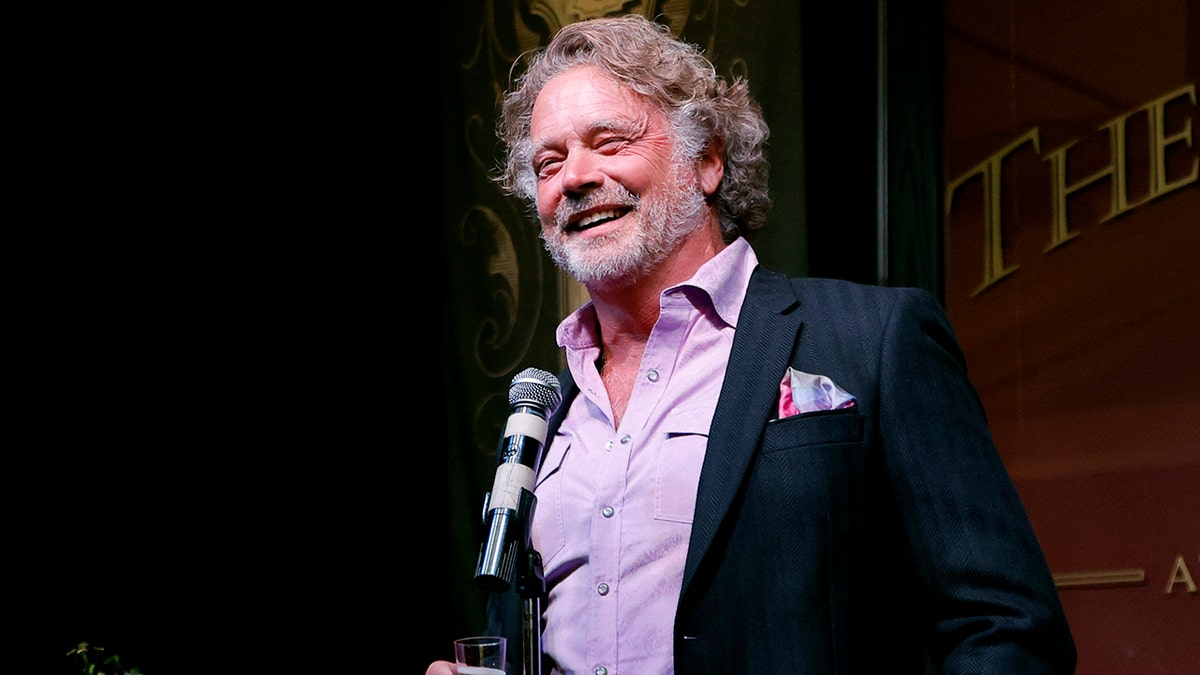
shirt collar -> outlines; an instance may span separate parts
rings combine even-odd
[[[717,314],[730,326],[736,327],[737,322],[753,270],[758,266],[758,260],[754,251],[745,238],[739,237],[698,269],[691,279],[677,286],[666,289],[664,293],[668,292],[675,288],[694,287],[707,293]]]

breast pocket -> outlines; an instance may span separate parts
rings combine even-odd
[[[853,409],[807,413],[768,423],[764,433],[761,454],[754,463],[746,491],[772,522],[763,530],[805,527],[816,533],[826,527],[841,528],[848,519],[862,510],[861,489],[867,453],[866,417]]]
[[[836,410],[810,412],[787,418],[769,421],[764,434],[762,453],[767,454],[797,447],[862,443],[865,433],[865,420],[856,407]]]
[[[561,465],[571,446],[570,438],[562,434],[556,434],[550,441],[543,455],[535,483],[534,492],[537,499],[530,536],[531,544],[541,555],[547,565],[566,544],[566,523],[564,517],[564,498],[561,485]]]
[[[690,524],[693,520],[698,482],[708,442],[708,432],[711,421],[711,412],[686,410],[672,413],[666,421],[666,434],[657,461],[654,512],[655,519]]]

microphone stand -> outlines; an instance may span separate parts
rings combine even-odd
[[[541,661],[542,645],[540,627],[542,600],[545,594],[545,581],[540,554],[531,548],[526,551],[526,563],[517,579],[517,591],[523,599],[522,651],[524,675],[542,675]]]
[[[531,528],[537,499],[533,491],[547,429],[547,420],[561,402],[560,384],[554,375],[531,368],[515,375],[509,390],[510,415],[497,448],[498,466],[493,490],[485,495],[484,518],[488,533],[481,549],[475,578],[480,587],[493,592],[506,592],[516,583],[516,592],[522,601],[522,651],[524,675],[542,675],[541,623],[541,605],[546,596],[546,586],[541,557],[532,547]]]
[[[523,601],[522,616],[522,653],[523,675],[542,675],[542,652],[541,625],[542,602],[546,594],[546,586],[541,556],[533,547],[531,542],[530,529],[536,504],[536,497],[528,491],[522,491],[520,509],[523,516],[524,532],[519,541],[517,556],[518,564],[515,577],[516,591]]]

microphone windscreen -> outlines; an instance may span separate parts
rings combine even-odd
[[[511,407],[523,404],[540,406],[545,410],[547,415],[551,414],[561,402],[561,388],[557,377],[550,373],[536,368],[528,368],[518,373],[513,379],[509,391],[509,402]]]

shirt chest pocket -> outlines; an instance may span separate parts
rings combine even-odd
[[[655,519],[688,524],[693,522],[698,482],[706,451],[711,414],[704,414],[700,411],[678,411],[669,415],[664,425],[665,432],[662,444],[655,452],[655,493],[653,507]]]
[[[566,525],[563,500],[561,465],[571,446],[571,439],[561,433],[548,440],[548,445],[542,458],[535,482],[534,492],[537,497],[531,531],[531,544],[547,564],[552,561],[566,544]]]

